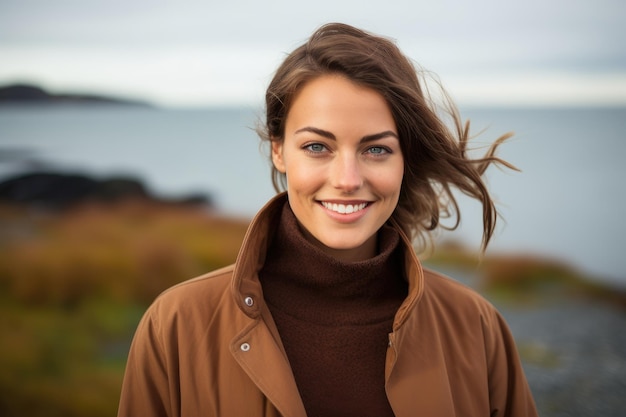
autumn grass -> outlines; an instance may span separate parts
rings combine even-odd
[[[48,213],[8,210],[0,211],[0,224],[10,225],[5,233],[0,233],[0,285],[14,298],[30,305],[73,305],[93,296],[129,303],[137,302],[148,303],[162,290],[182,280],[233,262],[244,234],[247,221],[218,218],[198,208],[163,205],[136,201],[111,205],[87,205],[56,216]]]
[[[29,306],[4,298],[0,310],[3,320],[0,325],[4,340],[0,348],[0,367],[4,370],[0,375],[0,410],[2,415],[67,416],[114,416],[129,342],[143,309],[133,305],[119,305],[110,301],[92,302],[70,309]]]
[[[3,341],[0,347],[0,416],[115,416],[123,372],[130,342],[137,324],[147,305],[163,290],[176,283],[233,262],[247,227],[247,221],[215,216],[201,208],[129,201],[110,205],[86,205],[61,213],[12,207],[0,207],[0,312]]]
[[[591,277],[557,259],[517,253],[479,255],[458,244],[448,243],[441,246],[427,262],[432,265],[446,265],[471,272],[479,278],[474,284],[480,291],[501,302],[512,304],[522,304],[549,303],[558,300],[575,298],[599,301],[613,304],[621,308],[626,308],[626,292],[622,289],[609,286],[597,277]]]

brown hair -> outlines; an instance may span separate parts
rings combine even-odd
[[[411,62],[391,40],[339,23],[323,25],[302,45],[289,54],[276,72],[266,92],[266,124],[257,130],[264,141],[283,141],[287,113],[296,94],[308,81],[326,74],[341,74],[351,81],[379,92],[388,102],[398,130],[405,168],[398,205],[391,217],[412,238],[426,239],[440,224],[441,217],[456,217],[454,224],[445,228],[454,229],[460,224],[460,212],[452,188],[480,201],[483,208],[483,227],[482,250],[486,248],[495,228],[497,211],[481,176],[491,163],[499,163],[511,168],[510,164],[494,156],[497,146],[512,134],[503,135],[492,144],[483,157],[473,159],[468,156],[469,122],[462,123],[457,109],[441,88],[443,106],[437,107],[430,98],[424,72],[418,72]],[[276,191],[286,189],[285,175],[272,167],[272,181]],[[450,129],[439,115],[443,109],[454,126]]]

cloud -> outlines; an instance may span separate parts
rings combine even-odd
[[[3,61],[0,71],[0,82],[30,80],[51,88],[113,93],[144,98],[169,106],[190,106],[248,103],[259,101],[271,74],[286,52],[298,45],[319,25],[330,20],[344,21],[396,39],[402,49],[419,63],[440,75],[452,93],[467,102],[527,103],[592,102],[625,103],[623,82],[626,71],[626,51],[618,40],[626,38],[622,18],[626,13],[626,3],[619,0],[552,0],[531,0],[521,3],[505,3],[494,0],[478,0],[471,2],[448,0],[437,2],[394,0],[372,6],[351,0],[341,2],[321,0],[306,9],[284,0],[211,2],[187,0],[173,1],[125,1],[62,0],[52,3],[41,0],[4,0],[0,5],[0,51]]]
[[[459,103],[472,106],[523,106],[527,107],[544,106],[626,106],[626,73],[596,73],[530,72],[514,73],[488,74],[475,76],[459,75],[447,77],[449,91]]]

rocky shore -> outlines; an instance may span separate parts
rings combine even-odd
[[[504,298],[479,288],[480,278],[477,274],[454,270],[443,272],[468,285],[476,288],[495,305],[505,318],[516,340],[525,371],[541,417],[587,417],[591,416],[614,417],[626,417],[626,308],[597,299],[569,295],[565,292],[537,293],[532,299],[517,303],[509,296]]]
[[[525,370],[541,416],[546,417],[585,417],[589,416],[622,417],[626,414],[626,311],[614,306],[580,300],[556,300],[548,304],[533,307],[517,308],[495,303],[506,319],[516,339]]]

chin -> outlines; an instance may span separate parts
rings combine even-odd
[[[352,250],[357,249],[365,244],[365,241],[357,240],[337,239],[337,235],[327,238],[317,239],[322,245],[330,249],[337,250]],[[336,234],[341,234],[341,232],[337,232]]]
[[[375,246],[368,245],[369,241],[368,239],[364,240],[348,240],[327,239],[318,241],[321,245],[321,249],[327,253],[336,257],[348,260],[362,260],[374,256]]]

